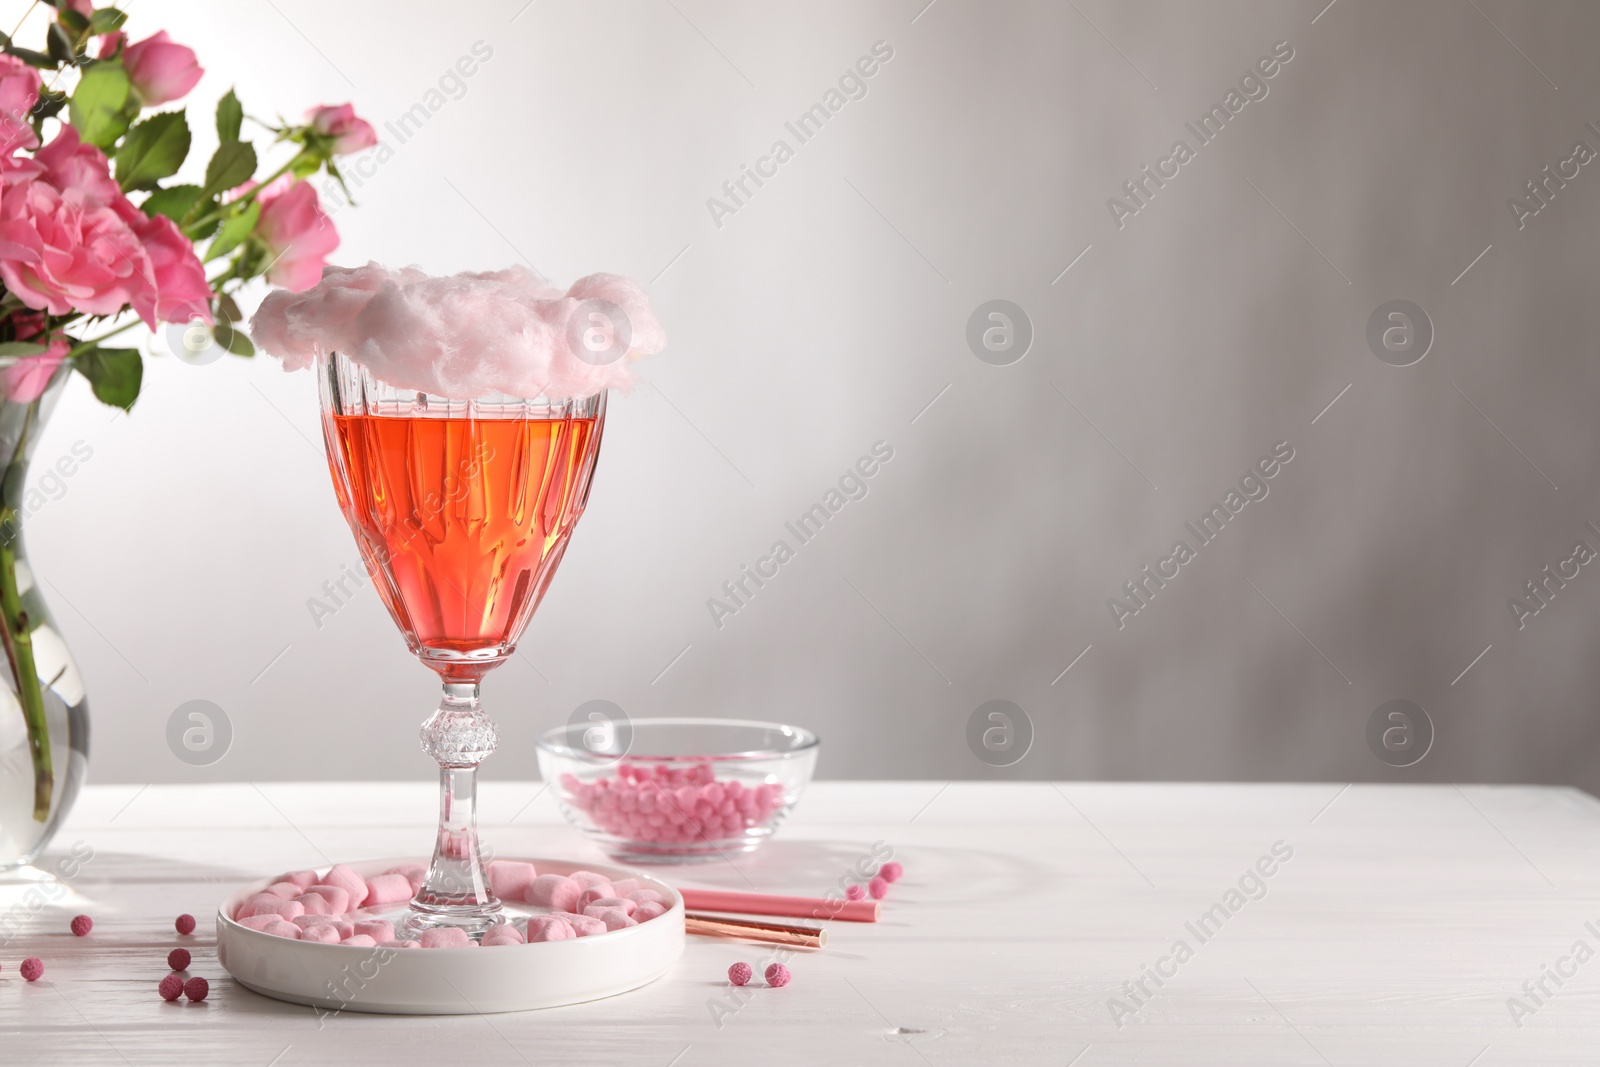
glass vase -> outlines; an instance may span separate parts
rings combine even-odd
[[[89,730],[88,709],[83,681],[73,658],[46,605],[40,580],[33,572],[26,555],[23,532],[24,520],[50,500],[50,495],[27,481],[28,469],[40,437],[71,372],[63,363],[40,395],[30,400],[0,399],[0,579],[0,642],[5,652],[0,664],[0,872],[29,865],[44,849],[69,812],[86,774]],[[88,457],[81,444],[59,456],[48,457],[55,480],[70,475],[70,468]]]

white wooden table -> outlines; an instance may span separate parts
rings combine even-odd
[[[0,1062],[7,1064],[484,1064],[1011,1064],[1211,1063],[1222,1064],[1592,1064],[1600,1060],[1600,959],[1570,957],[1577,941],[1600,953],[1600,801],[1573,790],[1508,786],[815,783],[792,820],[766,849],[739,862],[672,870],[677,882],[820,895],[880,840],[906,865],[878,925],[836,923],[828,949],[790,961],[794,982],[782,991],[756,987],[737,1010],[721,1012],[729,963],[760,960],[760,947],[694,938],[676,970],[650,987],[599,1003],[517,1015],[400,1018],[347,1013],[326,1019],[236,987],[215,963],[210,918],[224,892],[248,877],[332,861],[421,853],[431,837],[432,784],[105,786],[89,788],[49,856],[94,850],[64,896],[0,946]],[[502,853],[599,857],[564,824],[538,783],[488,783],[483,789],[484,835]],[[214,983],[205,1005],[163,1004],[155,991],[181,910],[201,918],[191,969]],[[28,954],[46,960],[45,980],[26,986],[16,966]],[[81,910],[97,921],[89,939],[72,938],[66,921]],[[0,885],[0,915],[26,897],[26,886]],[[1129,994],[1141,977],[1151,996]],[[1529,1008],[1513,1019],[1510,997]]]

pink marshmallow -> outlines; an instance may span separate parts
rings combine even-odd
[[[642,889],[641,884],[638,879],[630,878],[618,880],[612,881],[612,887],[616,894],[620,896],[629,896],[632,892]]]
[[[491,947],[501,945],[519,945],[525,943],[524,935],[513,925],[508,923],[493,927],[485,933],[480,943],[484,947]]]
[[[578,935],[572,924],[565,917],[550,915],[532,916],[528,921],[528,943],[533,943],[572,939]]]
[[[286,873],[280,876],[279,881],[289,882],[303,889],[318,882],[318,876],[314,870],[300,870]]]
[[[367,893],[362,902],[363,907],[372,907],[399,903],[409,900],[415,891],[411,883],[404,875],[396,873],[387,873],[374,876],[367,884]]]
[[[413,949],[422,947],[420,942],[415,940],[396,939],[379,943],[379,947],[398,949]]]
[[[308,892],[283,904],[299,904],[303,910],[301,914],[325,916],[331,914],[328,897],[322,894]]]
[[[660,903],[647,902],[640,905],[632,916],[636,922],[644,922],[666,913],[668,909]]]
[[[337,944],[340,940],[338,931],[334,926],[326,924],[319,924],[301,929],[301,940],[305,941],[332,944]]]
[[[339,887],[345,889],[349,904],[358,907],[368,894],[367,882],[351,868],[343,864],[335,864],[318,884]]]
[[[307,888],[302,896],[312,894],[321,894],[328,900],[328,914],[344,914],[349,911],[352,904],[352,898],[350,892],[341,886],[337,886],[329,884],[316,884]]]
[[[521,900],[529,884],[536,876],[535,868],[531,863],[512,861],[492,861],[487,865],[486,872],[491,892],[497,897],[503,900]]]
[[[578,937],[582,937],[605,933],[607,929],[606,925],[602,920],[586,915],[570,913],[562,913],[559,918],[564,919],[572,928]],[[534,921],[530,918],[530,924]]]
[[[379,944],[395,939],[395,932],[391,921],[381,919],[357,920],[352,925],[354,934],[363,934],[371,937]]]
[[[261,932],[274,936],[284,937],[289,939],[300,940],[302,936],[302,932],[299,927],[290,922],[278,919],[264,927]]]
[[[594,872],[580,871],[571,872],[570,878],[585,888],[605,888],[608,892],[604,895],[612,895],[610,891],[612,887],[610,880],[604,876]]]
[[[620,908],[631,917],[639,905],[635,902],[623,897],[605,897],[593,901],[581,910],[586,914],[592,914],[591,909],[599,907],[615,907]]]
[[[455,927],[438,927],[428,929],[422,933],[420,940],[421,948],[443,948],[466,947],[473,942],[464,931]]]
[[[298,900],[285,901],[269,894],[259,894],[250,898],[241,906],[236,914],[236,919],[241,919],[260,914],[275,914],[285,919],[291,919],[305,913],[306,909],[304,903]]]
[[[264,928],[272,923],[284,921],[282,917],[273,913],[264,913],[237,920],[239,924],[249,929],[264,932]]]
[[[292,919],[295,925],[303,930],[313,926],[327,925],[333,927],[339,935],[340,941],[350,936],[355,932],[352,923],[342,918],[323,914],[308,914]]]
[[[536,876],[529,884],[523,898],[525,902],[562,911],[570,911],[576,908],[585,888],[573,879],[561,875],[548,874]]]
[[[298,896],[302,892],[302,888],[294,883],[286,881],[280,881],[267,886],[264,892],[285,900]]]
[[[631,917],[620,907],[591,908],[585,912],[589,917],[599,919],[610,932],[639,924]]]
[[[412,888],[413,893],[418,889],[426,878],[428,867],[423,864],[409,864],[395,867],[384,873],[389,874],[398,874],[406,878]]]
[[[647,903],[666,904],[665,896],[655,891],[646,889],[636,889],[621,894],[627,899],[641,905]]]
[[[363,934],[355,934],[342,940],[340,944],[353,947],[376,947],[377,943],[373,937]]]

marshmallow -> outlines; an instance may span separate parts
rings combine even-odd
[[[517,945],[525,943],[524,935],[513,925],[508,923],[495,926],[485,933],[480,943],[484,947],[490,947],[502,945]]]
[[[267,886],[264,892],[278,897],[285,900],[298,896],[303,888],[292,882],[280,881]]]
[[[490,890],[497,897],[503,900],[522,900],[529,884],[537,874],[532,863],[509,861],[492,861],[487,865],[486,872]]]
[[[415,940],[396,939],[379,943],[379,947],[398,949],[413,949],[422,947],[420,942]]]
[[[302,932],[299,927],[290,922],[279,919],[268,924],[260,931],[266,934],[297,940],[302,939]]]
[[[302,909],[301,915],[327,915],[332,914],[329,898],[320,893],[308,892],[287,902],[281,902],[287,904],[298,904]]]
[[[264,931],[265,927],[275,922],[284,922],[284,918],[274,913],[264,913],[236,920],[241,925],[251,930]]]
[[[282,900],[270,894],[259,894],[248,899],[237,911],[235,919],[242,919],[261,914],[275,914],[285,919],[291,919],[305,913],[307,909],[304,903],[298,900]]]
[[[656,891],[647,889],[634,889],[634,890],[621,893],[621,895],[637,904],[641,905],[646,903],[665,904],[665,897]]]
[[[642,888],[638,879],[630,878],[618,880],[612,881],[612,886],[617,895],[622,896],[627,896],[634,892]]]
[[[582,937],[605,933],[607,929],[606,925],[602,920],[586,915],[570,913],[562,913],[559,917],[565,920],[572,927],[577,937]],[[530,924],[534,921],[530,918]]]
[[[342,918],[324,914],[307,914],[290,920],[298,927],[304,930],[310,927],[323,925],[332,926],[339,935],[340,940],[351,936],[355,931],[352,923]]]
[[[571,939],[579,936],[571,923],[565,917],[552,915],[532,916],[528,921],[528,943],[544,942]]]
[[[570,878],[585,888],[603,888],[607,890],[606,895],[611,895],[612,885],[608,878],[598,873],[580,870],[572,872]]]
[[[592,907],[584,913],[592,918],[599,919],[605,926],[608,931],[612,931],[638,925],[639,924],[620,907],[612,907],[596,908]]]
[[[574,910],[584,890],[583,886],[572,878],[553,874],[537,875],[529,884],[523,898],[528,903],[563,911]]]
[[[639,905],[632,917],[638,922],[644,922],[664,914],[668,909],[660,903],[647,902]]]
[[[395,939],[395,932],[391,921],[380,919],[357,920],[352,924],[353,934],[362,934],[372,937],[378,944]]]
[[[363,934],[355,934],[342,940],[339,944],[355,947],[376,947],[377,943],[373,937]]]
[[[395,867],[384,873],[389,874],[398,874],[406,878],[412,887],[412,892],[416,891],[426,879],[428,869],[426,865],[420,864],[409,864]]]
[[[442,948],[465,947],[473,943],[464,930],[454,927],[435,927],[427,930],[422,933],[420,940],[421,948]]]
[[[360,905],[366,907],[373,907],[399,903],[409,900],[415,891],[410,881],[403,874],[395,873],[378,874],[366,883],[367,891]]]
[[[619,897],[604,897],[592,901],[582,909],[584,914],[592,914],[591,908],[604,907],[615,907],[620,908],[631,917],[639,905],[630,899]]]
[[[327,924],[320,924],[307,927],[301,929],[301,941],[316,942],[331,944],[336,944],[340,941],[339,932],[334,926]]]
[[[368,896],[368,883],[351,868],[343,864],[335,864],[317,884],[340,887],[346,890],[349,905],[359,906]]]
[[[330,884],[314,884],[306,889],[302,896],[312,894],[320,894],[328,900],[328,914],[343,914],[349,911],[353,901],[358,902],[361,898],[353,898],[350,892],[343,887]]]
[[[289,882],[303,889],[319,881],[317,874],[314,870],[302,870],[285,873],[277,881]]]

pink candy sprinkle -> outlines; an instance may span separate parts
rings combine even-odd
[[[747,962],[737,962],[728,969],[728,979],[734,986],[744,986],[751,978],[753,974],[753,969]]]
[[[879,876],[883,878],[886,882],[892,883],[899,880],[903,873],[903,865],[897,861],[892,861],[883,865],[879,872]]]
[[[854,901],[863,899],[866,895],[866,891],[864,887],[859,884],[851,884],[846,887],[845,893],[846,899]]]
[[[191,962],[191,955],[189,951],[183,948],[175,948],[169,954],[167,958],[169,968],[174,971],[182,971],[187,969]]]
[[[205,978],[196,976],[189,979],[183,984],[183,994],[192,1002],[197,1002],[205,1000],[209,991],[209,984]]]
[[[888,891],[888,883],[881,875],[873,878],[868,884],[868,893],[874,899],[881,899],[885,897]]]
[[[21,976],[30,983],[36,981],[43,973],[43,964],[39,958],[31,957],[23,960],[19,968]]]
[[[70,923],[70,929],[75,936],[82,937],[87,935],[93,929],[93,922],[91,918],[85,915],[78,915],[73,918]]]
[[[791,975],[788,969],[782,964],[773,963],[765,970],[765,978],[768,985],[775,988],[781,988],[789,983]]]
[[[175,921],[175,929],[181,935],[187,935],[192,933],[196,927],[196,920],[192,915],[185,913],[179,915]]]

